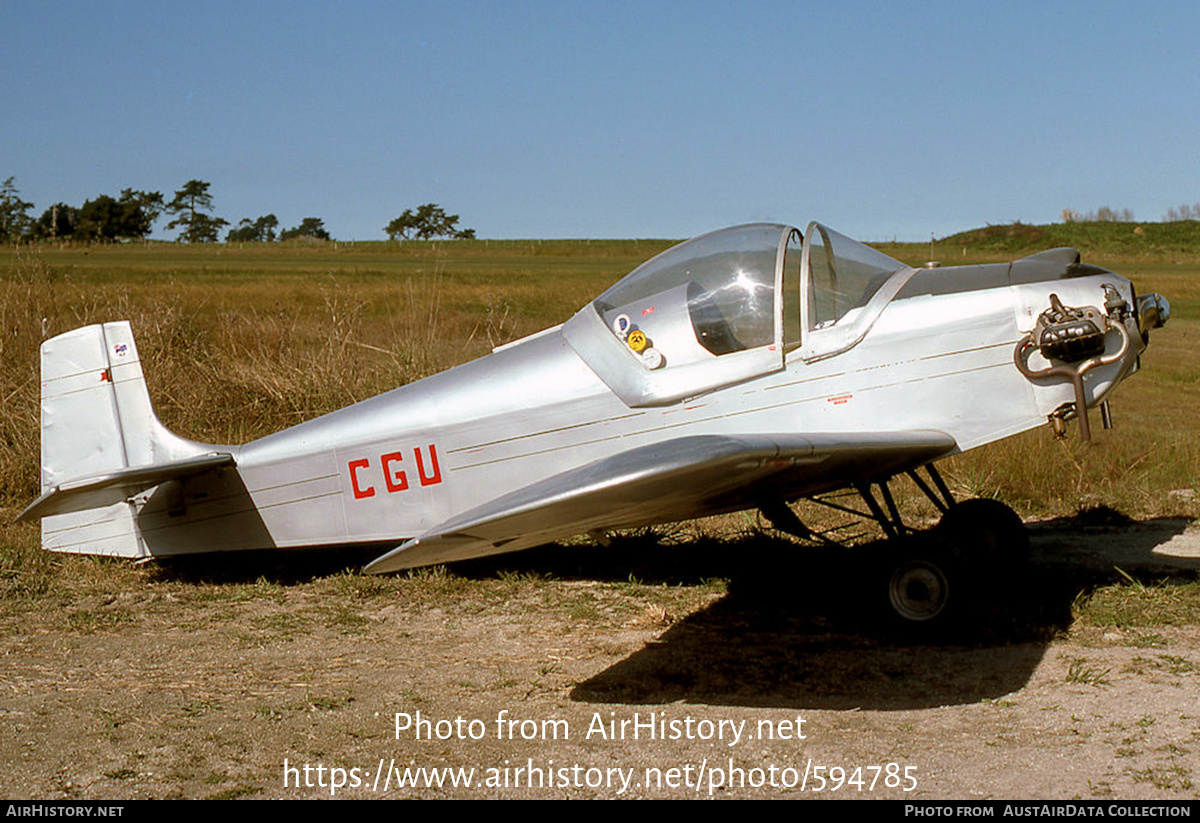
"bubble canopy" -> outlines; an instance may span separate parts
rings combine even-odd
[[[908,266],[814,222],[802,237],[798,229],[780,224],[749,224],[716,231],[676,245],[638,267],[598,297],[564,326],[564,336],[594,371],[630,405],[659,405],[783,367],[785,354],[804,345],[813,355],[831,346],[845,348],[844,340],[861,337],[850,332],[878,314],[883,302],[874,299],[884,283]]]
[[[762,224],[736,227],[704,235],[671,248],[634,270],[594,301],[595,310],[610,324],[619,313],[634,310],[649,326],[660,325],[652,315],[664,310],[670,312],[681,307],[670,298],[681,296],[698,343],[715,356],[773,343],[774,337],[776,271],[781,242],[787,238],[788,227]]]

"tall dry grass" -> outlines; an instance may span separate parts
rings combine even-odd
[[[212,443],[242,443],[429,375],[476,356],[519,331],[503,309],[479,312],[447,311],[443,301],[449,289],[436,274],[383,280],[370,284],[332,274],[311,276],[298,283],[292,278],[239,279],[228,283],[196,283],[181,275],[164,275],[152,281],[89,276],[52,267],[35,249],[22,248],[0,270],[0,524],[0,588],[9,593],[35,593],[45,590],[53,561],[37,549],[37,525],[12,523],[13,517],[39,494],[39,347],[46,338],[83,325],[120,319],[131,321],[155,410],[165,425],[185,437]]]
[[[189,438],[218,443],[243,442],[421,378],[477,356],[522,331],[500,297],[480,314],[446,310],[442,302],[449,289],[437,277],[397,279],[368,289],[331,275],[286,285],[273,280],[235,282],[224,287],[191,283],[170,276],[153,283],[127,283],[62,276],[34,251],[22,250],[0,276],[0,446],[0,505],[11,511],[38,494],[39,436],[39,346],[44,339],[82,325],[119,319],[131,321],[156,412],[168,427]]]
[[[0,500],[6,503],[36,493],[40,450],[39,431],[39,391],[38,350],[50,327],[58,318],[54,316],[56,284],[53,270],[35,254],[24,251],[7,271],[0,289],[0,435]]]

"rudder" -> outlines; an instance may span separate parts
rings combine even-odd
[[[125,320],[78,328],[45,341],[41,348],[41,488],[43,495],[56,486],[85,478],[188,458],[207,452],[211,447],[180,438],[163,427],[154,414],[130,325]],[[140,557],[148,555],[137,530],[135,506],[125,501],[87,510],[46,516],[41,522],[44,549]]]

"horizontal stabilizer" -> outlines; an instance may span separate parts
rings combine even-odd
[[[193,457],[162,463],[115,470],[65,481],[49,488],[19,515],[18,521],[106,506],[119,502],[136,493],[168,481],[181,479],[216,470],[233,467],[235,463],[233,455],[228,453],[211,452]]]
[[[380,573],[528,548],[589,531],[679,520],[758,505],[765,500],[792,499],[873,476],[887,476],[941,457],[957,447],[953,438],[940,431],[791,435],[697,435],[641,447],[564,472],[505,495],[451,519],[371,562],[364,571]]]

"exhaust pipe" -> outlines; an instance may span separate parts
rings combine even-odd
[[[1083,376],[1091,369],[1120,361],[1126,356],[1131,344],[1130,334],[1124,323],[1113,319],[1093,307],[1073,308],[1064,306],[1056,294],[1050,294],[1051,307],[1040,316],[1034,331],[1026,335],[1018,342],[1014,351],[1014,364],[1027,379],[1038,380],[1053,377],[1064,377],[1072,381],[1075,397],[1074,410],[1079,422],[1081,440],[1088,442],[1091,438]],[[1035,349],[1048,359],[1060,360],[1060,364],[1037,370],[1029,368],[1028,359]],[[1113,354],[1104,354],[1103,339],[1108,330],[1117,330],[1122,343]],[[1156,310],[1164,307],[1169,316],[1169,308],[1161,295],[1146,295],[1139,303],[1139,311],[1147,296]],[[1061,434],[1062,410],[1050,416],[1056,435]],[[1148,307],[1144,316],[1160,325],[1166,321],[1162,313],[1152,318]],[[1106,427],[1111,426],[1111,419],[1105,414]]]

